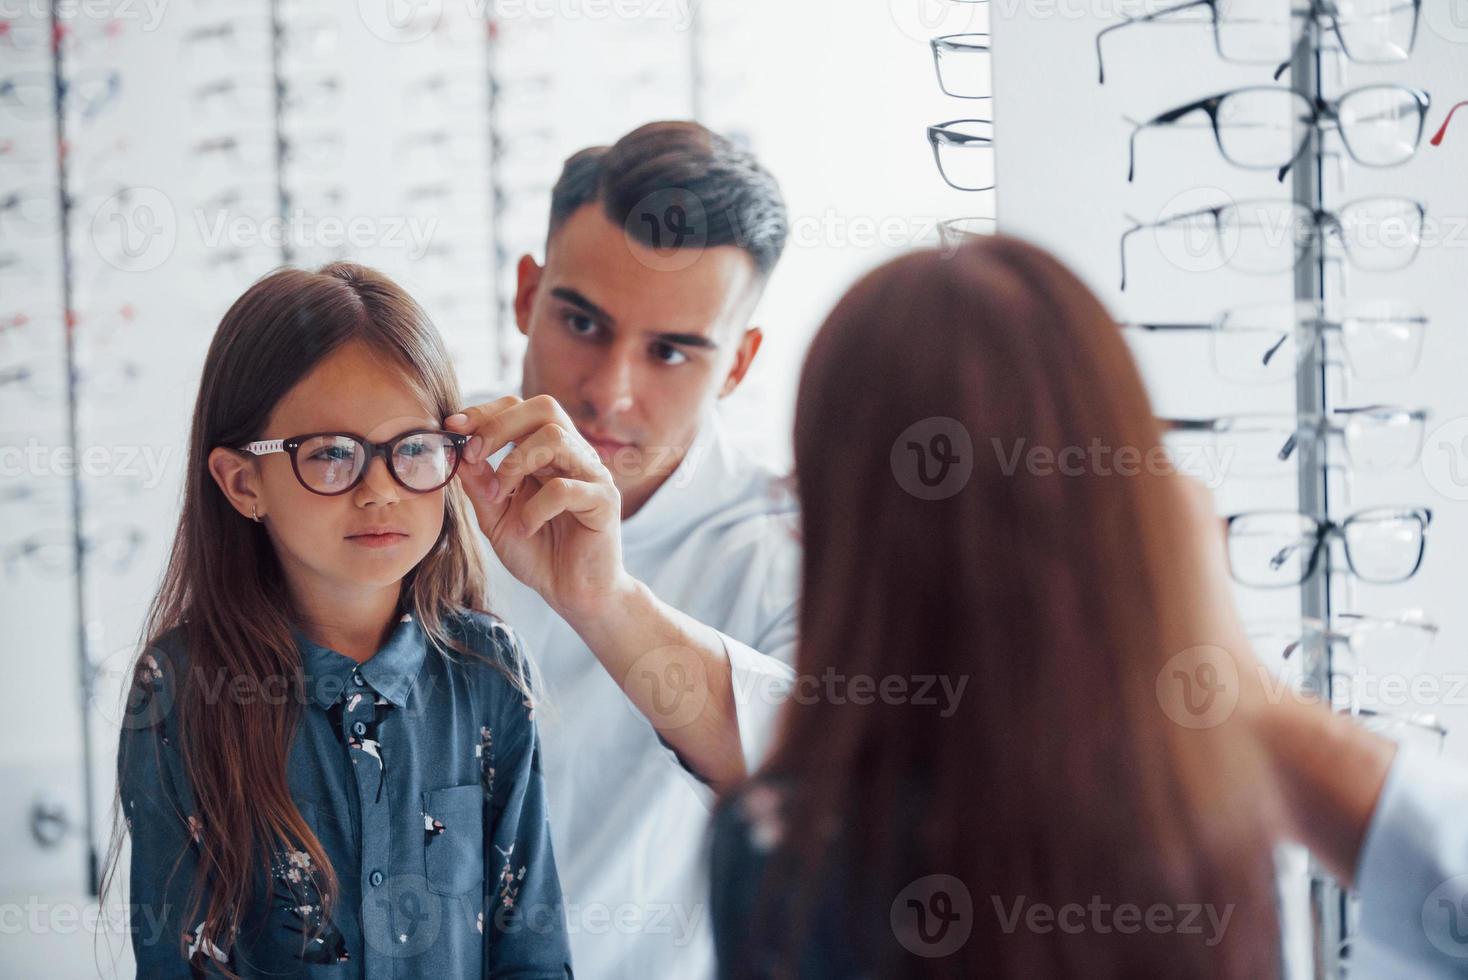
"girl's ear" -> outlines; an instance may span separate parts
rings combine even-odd
[[[243,516],[250,519],[263,519],[268,510],[254,457],[246,457],[240,453],[221,447],[216,447],[209,453],[208,466],[211,476],[234,508]]]

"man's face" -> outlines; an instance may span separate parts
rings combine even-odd
[[[517,326],[528,339],[522,396],[549,394],[563,406],[612,474],[623,499],[624,517],[634,513],[677,466],[698,432],[700,418],[713,402],[737,388],[759,346],[760,332],[745,326],[760,291],[754,259],[735,245],[693,251],[676,262],[631,238],[595,203],[579,208],[551,238],[543,269],[527,256],[521,260],[516,305]]]

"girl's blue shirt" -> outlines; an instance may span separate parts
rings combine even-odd
[[[130,881],[133,944],[140,978],[217,976],[222,959],[241,977],[364,978],[571,977],[563,902],[550,838],[533,707],[495,663],[510,664],[521,655],[518,639],[504,622],[483,613],[466,613],[449,623],[457,639],[492,662],[432,648],[416,619],[404,613],[382,648],[362,664],[295,633],[302,666],[300,688],[284,683],[249,690],[227,677],[210,676],[187,656],[181,627],[164,636],[143,658],[120,745],[118,786],[132,845]],[[183,670],[193,670],[208,699],[301,697],[300,717],[286,767],[291,794],[335,869],[340,892],[330,917],[323,916],[307,851],[270,844],[268,881],[262,869],[237,937],[220,949],[197,941],[198,923],[185,919],[201,842],[210,830],[199,823],[179,749],[173,699]]]

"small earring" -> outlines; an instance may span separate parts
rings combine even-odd
[[[253,520],[257,523],[261,523],[261,519],[258,513],[256,505],[252,504],[252,514]]]

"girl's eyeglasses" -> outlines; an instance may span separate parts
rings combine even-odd
[[[306,489],[319,495],[332,496],[343,494],[353,489],[364,479],[372,458],[383,456],[393,479],[409,491],[423,494],[442,488],[452,480],[460,463],[469,436],[424,428],[404,433],[386,442],[374,443],[354,434],[336,432],[307,434],[280,440],[254,441],[238,450],[260,457],[281,452],[289,455],[295,476]]]

